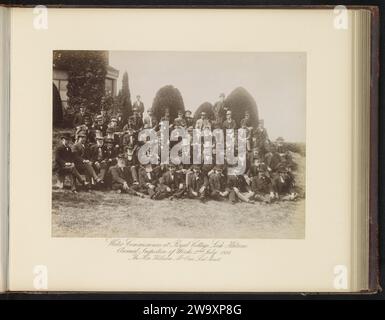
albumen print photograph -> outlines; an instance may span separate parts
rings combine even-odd
[[[52,153],[52,237],[222,238],[255,239],[305,239],[306,88],[306,52],[188,52],[56,50],[53,54],[52,106],[53,110]]]

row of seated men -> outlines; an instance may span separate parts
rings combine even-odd
[[[63,189],[65,176],[69,178],[72,192],[76,192],[81,188],[88,190],[92,188],[99,189],[112,189],[120,193],[127,193],[142,197],[147,196],[155,200],[167,198],[194,198],[199,199],[203,202],[210,198],[218,200],[230,199],[233,204],[238,201],[247,202],[262,201],[269,202],[279,199],[293,200],[297,197],[293,172],[294,164],[287,153],[278,153],[276,144],[270,144],[272,150],[256,150],[252,152],[244,173],[237,175],[228,174],[228,165],[197,165],[141,165],[138,161],[135,145],[131,143],[122,147],[116,145],[116,141],[111,137],[96,136],[96,143],[87,144],[87,132],[77,132],[76,143],[72,144],[72,138],[70,134],[62,134],[60,143],[55,152],[55,169],[57,173],[59,187]]]

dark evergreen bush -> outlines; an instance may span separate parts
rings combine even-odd
[[[154,99],[152,106],[152,110],[154,115],[158,121],[163,117],[165,112],[166,108],[169,108],[170,116],[170,122],[173,122],[176,117],[179,110],[184,112],[185,108],[182,96],[178,89],[171,85],[167,85],[159,89]]]
[[[240,122],[244,117],[246,111],[249,111],[250,115],[251,122],[255,128],[258,124],[258,110],[257,105],[254,99],[248,91],[242,87],[238,87],[231,92],[227,97],[225,101],[225,106],[229,108],[232,112],[232,118],[236,121],[239,126]]]
[[[206,112],[207,116],[210,120],[214,120],[214,114],[212,108],[213,108],[212,104],[208,102],[205,102],[201,104],[195,112],[194,115],[194,119],[196,120],[200,118],[201,111],[202,112]]]

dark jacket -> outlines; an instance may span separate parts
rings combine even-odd
[[[75,165],[80,165],[84,162],[82,161],[88,159],[88,155],[87,150],[85,146],[78,142],[72,146],[72,150],[74,158],[74,161]]]
[[[224,175],[222,174],[216,173],[214,173],[210,175],[209,180],[210,191],[212,192],[219,191],[217,192],[222,192],[226,190],[226,179]]]
[[[139,170],[139,183],[141,187],[145,187],[147,183],[149,183],[155,185],[156,185],[157,179],[156,180],[156,175],[153,170],[149,175],[148,175],[144,167],[141,167]]]
[[[209,184],[208,179],[203,173],[200,173],[198,176],[194,173],[192,172],[188,174],[187,178],[188,190],[196,192],[200,192],[199,191],[202,186],[208,187]]]
[[[233,119],[229,122],[228,120],[224,120],[224,122],[222,124],[222,128],[225,129],[236,129],[237,127],[236,123],[234,119]]]
[[[144,112],[144,105],[142,101],[141,100],[138,104],[138,101],[135,101],[133,104],[133,108],[135,108],[136,107],[138,112],[141,114],[145,113]]]
[[[105,147],[104,145],[100,146],[98,144],[94,144],[90,146],[89,151],[89,159],[93,162],[100,162],[104,160]]]
[[[110,166],[109,172],[111,176],[111,180],[113,184],[114,183],[124,184],[125,181],[128,185],[131,185],[133,181],[131,174],[131,171],[126,167],[120,168],[116,165],[111,167]]]
[[[87,115],[88,117],[90,116],[86,113],[82,114],[79,112],[77,113],[76,113],[73,119],[73,127],[76,127],[80,125],[84,124],[84,119]]]
[[[70,147],[68,146],[66,147],[62,144],[61,144],[56,148],[55,153],[55,170],[60,170],[60,169],[65,167],[65,163],[70,162],[70,163],[74,162],[74,157]]]
[[[166,171],[162,176],[160,180],[160,183],[167,186],[174,190],[179,188],[179,184],[184,182],[179,180],[181,179],[180,178],[175,171],[173,175],[172,176],[170,171]]]
[[[258,176],[254,176],[252,179],[251,186],[251,190],[256,193],[262,194],[266,194],[271,192],[273,189],[271,179],[265,175],[261,176],[263,177]]]

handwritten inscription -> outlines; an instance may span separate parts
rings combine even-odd
[[[129,260],[146,260],[169,261],[209,261],[216,262],[220,261],[225,257],[230,255],[235,250],[244,249],[248,246],[237,241],[231,240],[177,240],[167,241],[169,240],[153,242],[141,240],[123,239],[106,239],[108,247],[112,247],[117,253],[126,255]]]

